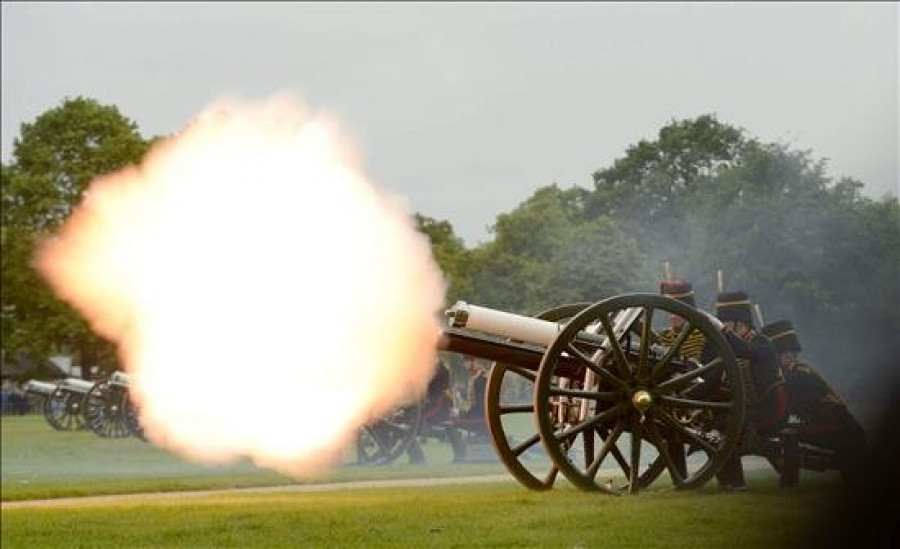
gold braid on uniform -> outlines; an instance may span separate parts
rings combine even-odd
[[[680,349],[679,355],[686,358],[699,359],[703,351],[706,341],[704,334],[699,330],[695,328],[688,336]],[[663,346],[672,348],[680,334],[672,329],[665,329],[659,336],[659,343]]]

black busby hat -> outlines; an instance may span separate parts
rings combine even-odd
[[[800,352],[802,349],[798,336],[791,322],[786,320],[782,320],[768,324],[761,329],[762,333],[771,340],[779,353],[790,352]]]
[[[751,303],[749,297],[745,292],[739,291],[733,292],[725,292],[721,293],[717,296],[716,307],[716,316],[723,321],[739,321],[753,328],[753,323],[751,311]]]
[[[696,307],[692,286],[689,282],[675,280],[677,281],[665,281],[660,284],[660,293],[664,296],[678,300],[693,307]]]

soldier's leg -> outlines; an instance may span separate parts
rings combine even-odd
[[[408,455],[410,464],[425,464],[425,455],[416,437],[410,444],[407,450]]]
[[[466,457],[466,444],[463,440],[459,429],[452,425],[446,425],[446,432],[447,438],[451,445],[454,456],[453,461],[455,462],[464,461]]]
[[[716,477],[720,488],[727,491],[736,490],[740,491],[746,489],[746,485],[739,451],[735,451],[726,461],[721,470],[717,473]]]

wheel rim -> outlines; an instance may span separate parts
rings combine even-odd
[[[66,431],[72,431],[85,429],[86,425],[83,413],[84,409],[84,403],[86,395],[80,394],[58,387],[45,399],[43,412],[46,420],[55,430]]]
[[[548,347],[538,372],[534,403],[540,436],[545,449],[564,476],[581,489],[634,494],[651,483],[662,472],[668,470],[677,488],[692,488],[704,484],[720,469],[737,444],[744,411],[743,389],[732,351],[723,336],[702,313],[676,300],[654,294],[632,294],[613,297],[590,306],[572,319]],[[669,347],[659,345],[659,332],[653,327],[669,316],[677,316],[687,321],[687,331]],[[685,361],[681,355],[687,334],[700,331],[710,352],[703,362]],[[719,370],[728,392],[718,390],[698,397],[700,382]],[[689,425],[676,419],[675,412],[689,416],[711,413],[716,421]],[[677,452],[692,456],[684,470],[679,462]],[[596,334],[591,343],[578,333],[586,331]],[[597,344],[605,339],[604,349]]]
[[[131,432],[126,422],[125,411],[123,404],[123,391],[121,387],[110,386],[109,381],[105,380],[95,384],[87,394],[85,401],[85,417],[87,425],[94,433],[103,438],[122,438],[130,436]]]
[[[558,468],[545,454],[540,443],[540,433],[535,429],[533,395],[537,373],[515,365],[495,362],[491,368],[486,390],[486,411],[491,438],[497,454],[508,470],[522,485],[534,490],[546,490],[552,487],[558,474]],[[556,322],[568,320],[591,304],[581,303],[557,307],[538,314],[536,318]],[[511,396],[508,389],[518,383],[525,383],[524,398]],[[524,416],[529,416],[526,422]]]

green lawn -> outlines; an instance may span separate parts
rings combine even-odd
[[[264,486],[311,482],[336,482],[357,480],[469,475],[506,473],[501,463],[453,465],[451,446],[432,440],[423,446],[427,459],[426,465],[412,466],[405,455],[391,465],[383,467],[358,467],[349,460],[344,466],[320,474],[317,478],[299,480],[257,467],[247,461],[225,466],[210,466],[191,463],[168,451],[133,438],[119,439],[101,439],[90,431],[62,432],[53,430],[40,415],[26,416],[4,416],[2,422],[2,484],[0,491],[3,501],[151,491],[165,491]]]
[[[817,481],[794,492],[779,491],[772,479],[753,478],[752,492],[723,494],[707,487],[695,492],[649,491],[631,498],[579,492],[568,486],[541,493],[531,492],[511,483],[390,489],[372,489],[315,493],[250,494],[48,507],[3,510],[2,546],[7,549],[18,547],[501,547],[729,547],[793,547],[810,534],[834,492],[834,485]]]
[[[359,488],[322,492],[237,493],[181,497],[131,498],[117,501],[61,502],[45,507],[7,507],[2,510],[2,547],[340,547],[729,547],[797,547],[817,525],[840,490],[833,476],[805,472],[799,489],[781,491],[771,470],[748,472],[749,492],[721,494],[712,483],[696,491],[676,492],[663,480],[637,496],[616,497],[579,491],[562,481],[549,492],[531,492],[512,482],[393,488]],[[4,501],[66,496],[292,484],[299,482],[245,463],[213,468],[189,463],[163,450],[133,439],[103,440],[88,432],[66,433],[54,431],[38,416],[2,419],[2,488]],[[506,472],[500,464],[451,465],[449,446],[432,440],[425,446],[429,465],[409,466],[404,458],[390,467],[341,467],[306,482],[460,476]]]

